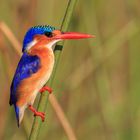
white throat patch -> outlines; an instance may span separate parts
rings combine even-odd
[[[52,48],[53,45],[59,41],[61,41],[61,39],[57,39],[59,40],[55,40],[45,45],[47,46],[45,47]]]

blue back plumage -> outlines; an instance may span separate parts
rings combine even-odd
[[[23,41],[23,47],[22,52],[24,52],[26,50],[27,44],[31,42],[33,39],[34,35],[40,34],[44,34],[46,32],[51,32],[56,29],[54,28],[56,27],[54,27],[47,25],[38,25],[40,26],[35,26],[29,29],[26,34]]]
[[[38,56],[31,56],[25,53],[24,53],[21,58],[17,67],[12,83],[11,88],[10,103],[9,101],[10,105],[15,104],[17,99],[16,96],[16,91],[18,86],[22,80],[29,77],[34,73],[35,73],[39,70],[40,66],[40,58],[39,60]]]

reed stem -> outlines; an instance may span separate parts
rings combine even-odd
[[[76,4],[76,1],[78,0],[69,0],[65,14],[61,25],[61,30],[66,31],[68,28],[71,18],[74,8]],[[55,77],[55,72],[56,74],[57,67],[60,57],[63,47],[63,42],[58,44],[55,47],[54,51],[55,59],[55,63],[53,72],[51,77],[48,83],[47,84],[48,86],[53,87],[53,81]],[[29,138],[29,140],[37,140],[37,138],[40,132],[41,125],[42,123],[40,118],[39,117],[35,117],[32,127],[31,132]],[[44,112],[46,110],[49,94],[45,94],[48,92],[46,90],[46,93],[42,94],[39,101],[38,107],[38,111],[42,111]],[[75,136],[71,128],[69,127],[65,127],[65,129],[69,129],[72,131],[67,130],[66,132],[68,136],[69,139],[72,140],[76,140]],[[65,122],[67,122],[67,119],[64,119]],[[66,118],[64,114],[63,113],[63,117]],[[49,100],[51,99],[53,98],[49,98]]]

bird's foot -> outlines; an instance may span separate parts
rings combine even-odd
[[[41,88],[39,92],[42,93],[46,91],[47,91],[51,94],[52,93],[52,89],[50,87],[46,86],[45,86]]]
[[[41,117],[42,121],[43,123],[45,119],[45,113],[41,112],[37,112],[37,110],[34,114],[34,116],[38,116]]]
[[[29,105],[29,109],[34,113],[34,116],[38,116],[41,117],[42,121],[43,123],[45,119],[45,113],[36,111],[36,110],[33,106]]]

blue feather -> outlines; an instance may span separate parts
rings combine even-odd
[[[14,105],[16,114],[17,124],[19,128],[19,108],[15,105]]]
[[[35,26],[29,29],[26,34],[24,38],[23,45],[22,53],[23,52],[26,50],[27,44],[31,42],[33,39],[34,35],[41,34],[45,34],[47,32],[51,32],[56,29],[54,28],[56,27],[54,27],[47,25],[37,25],[39,26]]]
[[[21,58],[17,67],[13,80],[11,86],[11,88],[10,101],[9,100],[10,105],[15,104],[17,100],[16,93],[16,89],[17,91],[18,86],[22,80],[29,77],[34,73],[35,73],[39,70],[40,66],[40,60],[38,56],[31,56],[26,53],[24,53]]]

